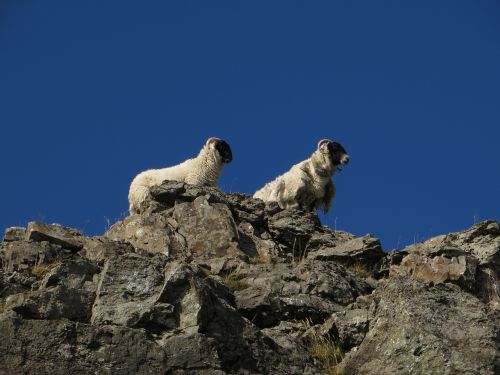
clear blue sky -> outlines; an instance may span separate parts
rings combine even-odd
[[[0,5],[0,229],[38,219],[78,228],[90,235],[102,234],[110,221],[122,218],[127,209],[127,194],[130,181],[141,170],[174,164],[196,154],[208,136],[220,136],[232,145],[235,160],[224,171],[220,184],[223,191],[251,193],[313,152],[319,139],[330,138],[341,142],[352,156],[352,163],[334,178],[338,189],[332,212],[322,218],[324,224],[360,235],[370,233],[381,238],[386,251],[442,233],[464,229],[482,219],[500,219],[500,4],[497,0],[337,1],[136,1],[1,0]]]

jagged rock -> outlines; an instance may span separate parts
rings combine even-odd
[[[324,226],[318,226],[312,234],[311,238],[307,245],[309,251],[313,251],[325,248],[333,248],[342,243],[346,242],[355,238],[352,234],[346,232],[334,230]]]
[[[254,226],[262,226],[265,221],[265,204],[261,200],[252,198],[251,196],[244,194],[233,194],[225,196],[225,201],[232,211],[236,222],[238,223],[242,222],[246,222],[251,224]]]
[[[371,270],[385,255],[382,249],[379,239],[369,236],[356,238],[341,242],[332,247],[321,247],[317,250],[311,251],[308,254],[308,258],[326,261],[328,260],[339,261],[346,264],[361,264]]]
[[[29,271],[30,268],[36,265],[44,263],[53,263],[63,255],[64,251],[59,245],[54,245],[47,242],[17,241],[12,242],[4,242],[0,245],[0,249],[3,268],[6,272],[21,271]]]
[[[432,249],[425,252],[413,252],[403,258],[399,265],[393,265],[390,270],[391,276],[410,276],[419,281],[439,283],[448,282],[456,282],[467,290],[473,290],[477,268],[479,261],[475,258],[468,255],[465,251],[455,248],[443,248],[438,250]]]
[[[356,351],[351,351],[343,361],[341,367],[345,374],[355,374],[359,375],[372,374],[382,375],[389,374],[496,374],[500,368],[498,352],[499,315],[487,309],[481,301],[452,284],[442,284],[430,286],[411,279],[399,277],[385,280],[376,291],[377,308],[366,336]]]
[[[330,336],[346,351],[356,346],[360,345],[368,331],[370,321],[372,317],[372,314],[369,310],[365,309],[354,308],[335,313],[319,328],[319,334],[323,336]]]
[[[93,276],[99,272],[99,268],[95,265],[83,259],[79,259],[57,265],[53,265],[53,269],[43,279],[38,290],[10,295],[6,300],[5,307],[6,310],[12,310],[27,319],[46,319],[50,320],[61,319],[65,319],[84,322],[89,320],[93,302],[95,297],[96,281]]]
[[[83,248],[79,253],[80,256],[94,262],[98,263],[102,265],[106,259],[117,257],[117,258],[130,253],[136,253],[136,249],[127,241],[111,240],[105,237],[94,237],[96,238],[87,239]]]
[[[204,196],[209,203],[214,203],[225,202],[224,193],[215,187],[201,186],[192,185],[174,181],[164,181],[161,185],[151,187],[150,192],[152,198],[150,202],[157,202],[161,204],[163,209],[172,207],[176,204],[184,202],[193,202],[197,197]]]
[[[421,243],[409,246],[403,251],[404,256],[399,263],[390,265],[390,276],[407,276],[423,282],[433,283],[452,282],[460,285],[463,289],[476,295],[496,309],[500,309],[500,227],[499,222],[487,221],[474,225],[471,229],[461,232],[436,237]]]
[[[22,227],[10,227],[5,229],[4,238],[3,236],[3,241],[8,242],[16,241],[20,241],[24,239],[26,235],[26,228]]]
[[[295,363],[304,363],[308,365],[302,369],[304,374],[317,374],[321,373],[321,364],[313,359],[307,350],[306,345],[305,338],[307,327],[302,321],[302,323],[282,321],[279,325],[269,328],[262,329],[262,332],[271,338],[283,348],[286,352],[286,357],[291,359],[290,362],[290,367]],[[303,366],[298,366],[292,370],[299,372]]]
[[[499,317],[498,312],[500,228],[497,222],[483,222],[465,231],[435,238],[384,256],[377,239],[370,236],[356,238],[351,234],[322,227],[316,214],[286,210],[242,194],[224,194],[217,189],[167,181],[151,190],[140,214],[130,216],[112,226],[105,236],[88,238],[73,229],[31,222],[28,229],[8,229],[0,246],[0,373],[75,374],[318,374],[322,371],[343,371],[347,374],[491,374],[499,372]],[[343,349],[348,354],[338,369],[323,367],[311,345],[314,338],[325,353]]]
[[[0,342],[0,369],[6,374],[52,374],[56,375],[97,373],[104,374],[163,374],[173,370],[167,363],[166,355],[162,348],[148,337],[147,332],[118,326],[93,326],[86,324],[62,320],[42,320],[22,319],[16,314],[5,313],[0,315],[0,331],[2,335]]]
[[[410,253],[405,250],[395,250],[390,252],[385,254],[385,255],[375,266],[375,276],[379,278],[388,277],[390,273],[391,266],[401,264],[402,260]]]
[[[274,259],[278,259],[280,256],[280,247],[273,241],[271,236],[268,232],[262,231],[259,233],[253,225],[248,222],[241,222],[238,227],[239,239],[239,247],[245,254],[251,258],[258,258],[263,261],[270,262]]]
[[[225,205],[216,203],[210,204],[203,195],[197,198],[192,202],[188,202],[175,205],[173,216],[178,224],[178,231],[186,240],[187,245],[193,256],[220,257],[228,255],[233,256],[245,256],[238,246],[238,232],[230,210]]]
[[[26,232],[26,240],[30,240],[39,242],[44,241],[59,245],[63,248],[77,251],[83,247],[83,242],[81,233],[71,228],[64,227],[57,224],[48,225],[40,222],[29,222]]]
[[[106,260],[99,281],[96,298],[93,308],[91,323],[97,325],[113,324],[131,327],[135,327],[143,323],[146,317],[154,316],[158,312],[154,308],[163,285],[163,270],[167,259],[159,254],[155,256],[142,256],[138,254],[129,253],[117,258],[113,257]],[[164,310],[167,315],[163,320],[168,320],[169,307],[165,305]]]
[[[282,243],[288,247],[290,255],[298,258],[304,256],[307,245],[313,234],[316,227],[320,226],[319,219],[315,213],[309,212],[304,212],[294,209],[289,209],[285,210],[282,210],[273,215],[268,218],[268,227],[275,240]]]
[[[105,236],[113,240],[129,241],[135,248],[143,249],[155,253],[162,253],[166,255],[175,256],[180,254],[183,255],[187,252],[185,239],[175,231],[177,223],[173,220],[157,213],[152,213],[149,215],[132,215],[116,223],[106,232]]]
[[[2,306],[1,300],[6,298],[11,295],[31,290],[31,286],[36,282],[36,277],[31,275],[20,272],[15,271],[6,273],[2,270],[0,270],[0,306]]]
[[[322,322],[334,312],[342,310],[344,306],[354,301],[357,296],[368,293],[372,290],[366,283],[336,264],[306,260],[299,264],[255,265],[241,272],[241,277],[248,282],[249,287],[235,293],[238,310],[246,317],[260,327],[270,327],[284,320],[301,319],[309,319],[314,323]]]

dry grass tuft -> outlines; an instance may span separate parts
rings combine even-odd
[[[352,262],[341,260],[335,260],[334,262],[342,266],[346,269],[354,273],[362,278],[367,278],[372,276],[372,272],[367,266],[367,265],[360,262]]]
[[[306,340],[306,348],[312,357],[320,361],[323,365],[323,373],[327,375],[342,375],[343,371],[338,366],[344,357],[344,353],[342,349],[333,339],[319,335],[314,329],[309,329],[309,334]],[[311,323],[307,321],[304,323],[305,327],[311,327]]]
[[[223,277],[223,282],[230,290],[234,292],[235,291],[242,290],[247,288],[251,286],[250,285],[244,278],[245,276],[240,273],[236,272],[232,272]]]
[[[56,263],[42,263],[33,267],[31,271],[32,275],[36,277],[37,279],[41,279],[60,263],[54,262]]]
[[[363,278],[367,278],[371,276],[372,276],[372,272],[367,268],[367,266],[361,263],[355,263],[353,264],[345,267],[359,276]]]
[[[270,264],[271,262],[271,261],[270,257],[263,256],[261,255],[256,255],[258,256],[250,257],[249,259],[249,263],[253,265],[262,264]]]

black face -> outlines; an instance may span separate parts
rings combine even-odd
[[[223,140],[217,140],[216,144],[215,145],[215,149],[217,150],[221,157],[223,162],[226,163],[230,163],[232,160],[232,152],[230,147],[228,143],[227,143]]]
[[[344,149],[342,145],[336,142],[330,142],[328,145],[329,154],[330,158],[335,165],[339,165],[342,164],[344,156],[348,154],[347,153],[345,149]]]

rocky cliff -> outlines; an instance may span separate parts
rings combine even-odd
[[[0,374],[399,374],[500,374],[499,342],[500,228],[498,221],[482,222],[463,232],[437,237],[393,253],[384,253],[378,240],[370,236],[358,237],[321,226],[317,216],[293,210],[282,210],[240,194],[227,195],[213,189],[168,182],[151,189],[151,197],[140,215],[130,216],[112,226],[104,236],[89,238],[70,228],[34,222],[23,228],[7,228],[0,250]]]

